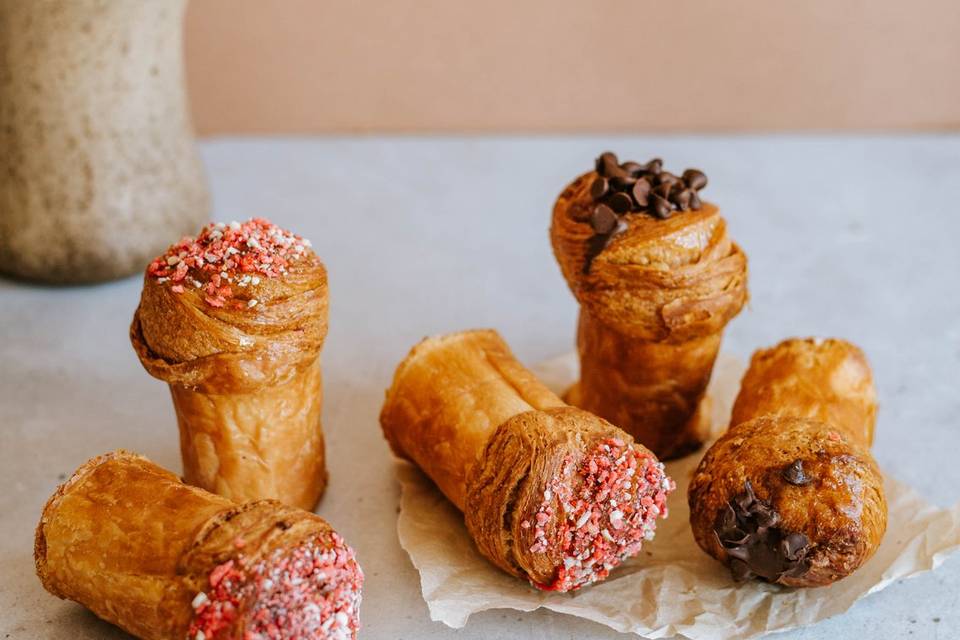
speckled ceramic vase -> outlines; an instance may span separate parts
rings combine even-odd
[[[57,283],[86,282],[116,278],[142,270],[149,260],[182,235],[195,232],[208,216],[209,202],[202,166],[195,150],[183,81],[182,22],[186,0],[0,0],[0,271],[19,277]]]

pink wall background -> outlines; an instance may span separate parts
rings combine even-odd
[[[188,76],[196,127],[201,134],[256,133],[516,131],[531,132],[725,130],[921,130],[955,128],[960,124],[960,3],[956,0],[669,0],[494,0],[467,2],[460,0],[192,0],[186,23]]]

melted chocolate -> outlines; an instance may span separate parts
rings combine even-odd
[[[730,568],[734,578],[740,582],[755,576],[774,583],[785,577],[798,577],[804,575],[810,568],[807,556],[811,543],[805,534],[784,532],[780,527],[781,518],[778,512],[767,502],[757,498],[750,482],[745,481],[744,492],[731,499],[715,527],[715,535],[730,558]]]

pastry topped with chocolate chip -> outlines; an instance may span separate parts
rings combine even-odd
[[[655,158],[643,164],[631,161],[620,163],[613,152],[605,152],[596,159],[593,171],[579,177],[561,195],[558,202],[566,202],[564,209],[570,221],[584,228],[589,234],[584,240],[584,250],[580,268],[584,274],[590,273],[595,258],[601,253],[618,237],[632,227],[640,228],[685,213],[693,212],[716,213],[716,208],[703,202],[699,193],[707,184],[707,176],[698,169],[687,169],[679,176],[664,169],[661,158]]]
[[[552,249],[568,286],[580,304],[577,344],[580,357],[580,381],[567,392],[566,400],[623,428],[665,460],[681,456],[699,448],[709,435],[708,412],[698,411],[726,324],[739,313],[747,299],[747,257],[728,232],[726,221],[715,204],[700,199],[708,180],[701,170],[688,169],[679,176],[664,170],[662,160],[620,163],[614,153],[603,153],[592,168],[574,179],[562,190],[553,207],[550,230]]]
[[[880,471],[868,450],[876,408],[872,376],[861,351],[843,340],[792,340],[756,352],[744,380],[733,414],[733,427],[708,450],[694,475],[689,491],[691,526],[699,547],[728,566],[736,581],[754,578],[795,587],[828,585],[853,573],[876,552],[886,528],[887,510]]]

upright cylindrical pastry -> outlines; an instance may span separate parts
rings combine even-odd
[[[363,576],[352,550],[321,517],[270,499],[240,504],[191,486],[141,456],[119,451],[88,460],[55,492],[44,508],[35,538],[36,571],[44,587],[54,595],[80,603],[105,620],[144,640],[213,640],[325,638],[343,640],[356,637]]]
[[[185,238],[151,263],[145,274],[142,296],[130,330],[131,341],[146,371],[169,384],[178,421],[185,481],[238,501],[270,497],[312,511],[325,489],[327,477],[320,417],[322,401],[320,353],[327,330],[328,295],[326,270],[306,240],[259,218],[242,223],[210,224],[195,238]]]
[[[545,590],[568,591],[604,579],[615,566],[639,551],[643,541],[653,537],[657,517],[667,517],[666,497],[675,487],[654,455],[621,430],[593,414],[568,406],[516,360],[507,346],[494,330],[477,330],[426,339],[417,345],[398,367],[381,413],[381,425],[394,453],[415,462],[465,515],[466,524],[480,551],[498,567]]]
[[[882,477],[869,449],[876,412],[876,396],[869,367],[860,349],[842,340],[790,339],[770,349],[759,350],[753,357],[734,407],[731,429],[710,448],[695,473],[688,492],[692,530],[701,549],[729,566],[736,579],[757,578],[793,587],[824,586],[854,573],[876,550],[886,529],[887,513]]]
[[[676,458],[700,447],[709,434],[709,424],[699,407],[710,377],[725,325],[739,312],[747,298],[747,260],[740,248],[732,241],[717,207],[700,200],[699,192],[708,182],[703,173],[690,168],[679,177],[663,170],[659,158],[646,163],[620,162],[609,152],[598,157],[595,170],[578,177],[561,193],[554,206],[550,235],[554,253],[573,294],[581,304],[577,342],[581,366],[581,380],[568,393],[567,400],[620,426],[662,458]]]

